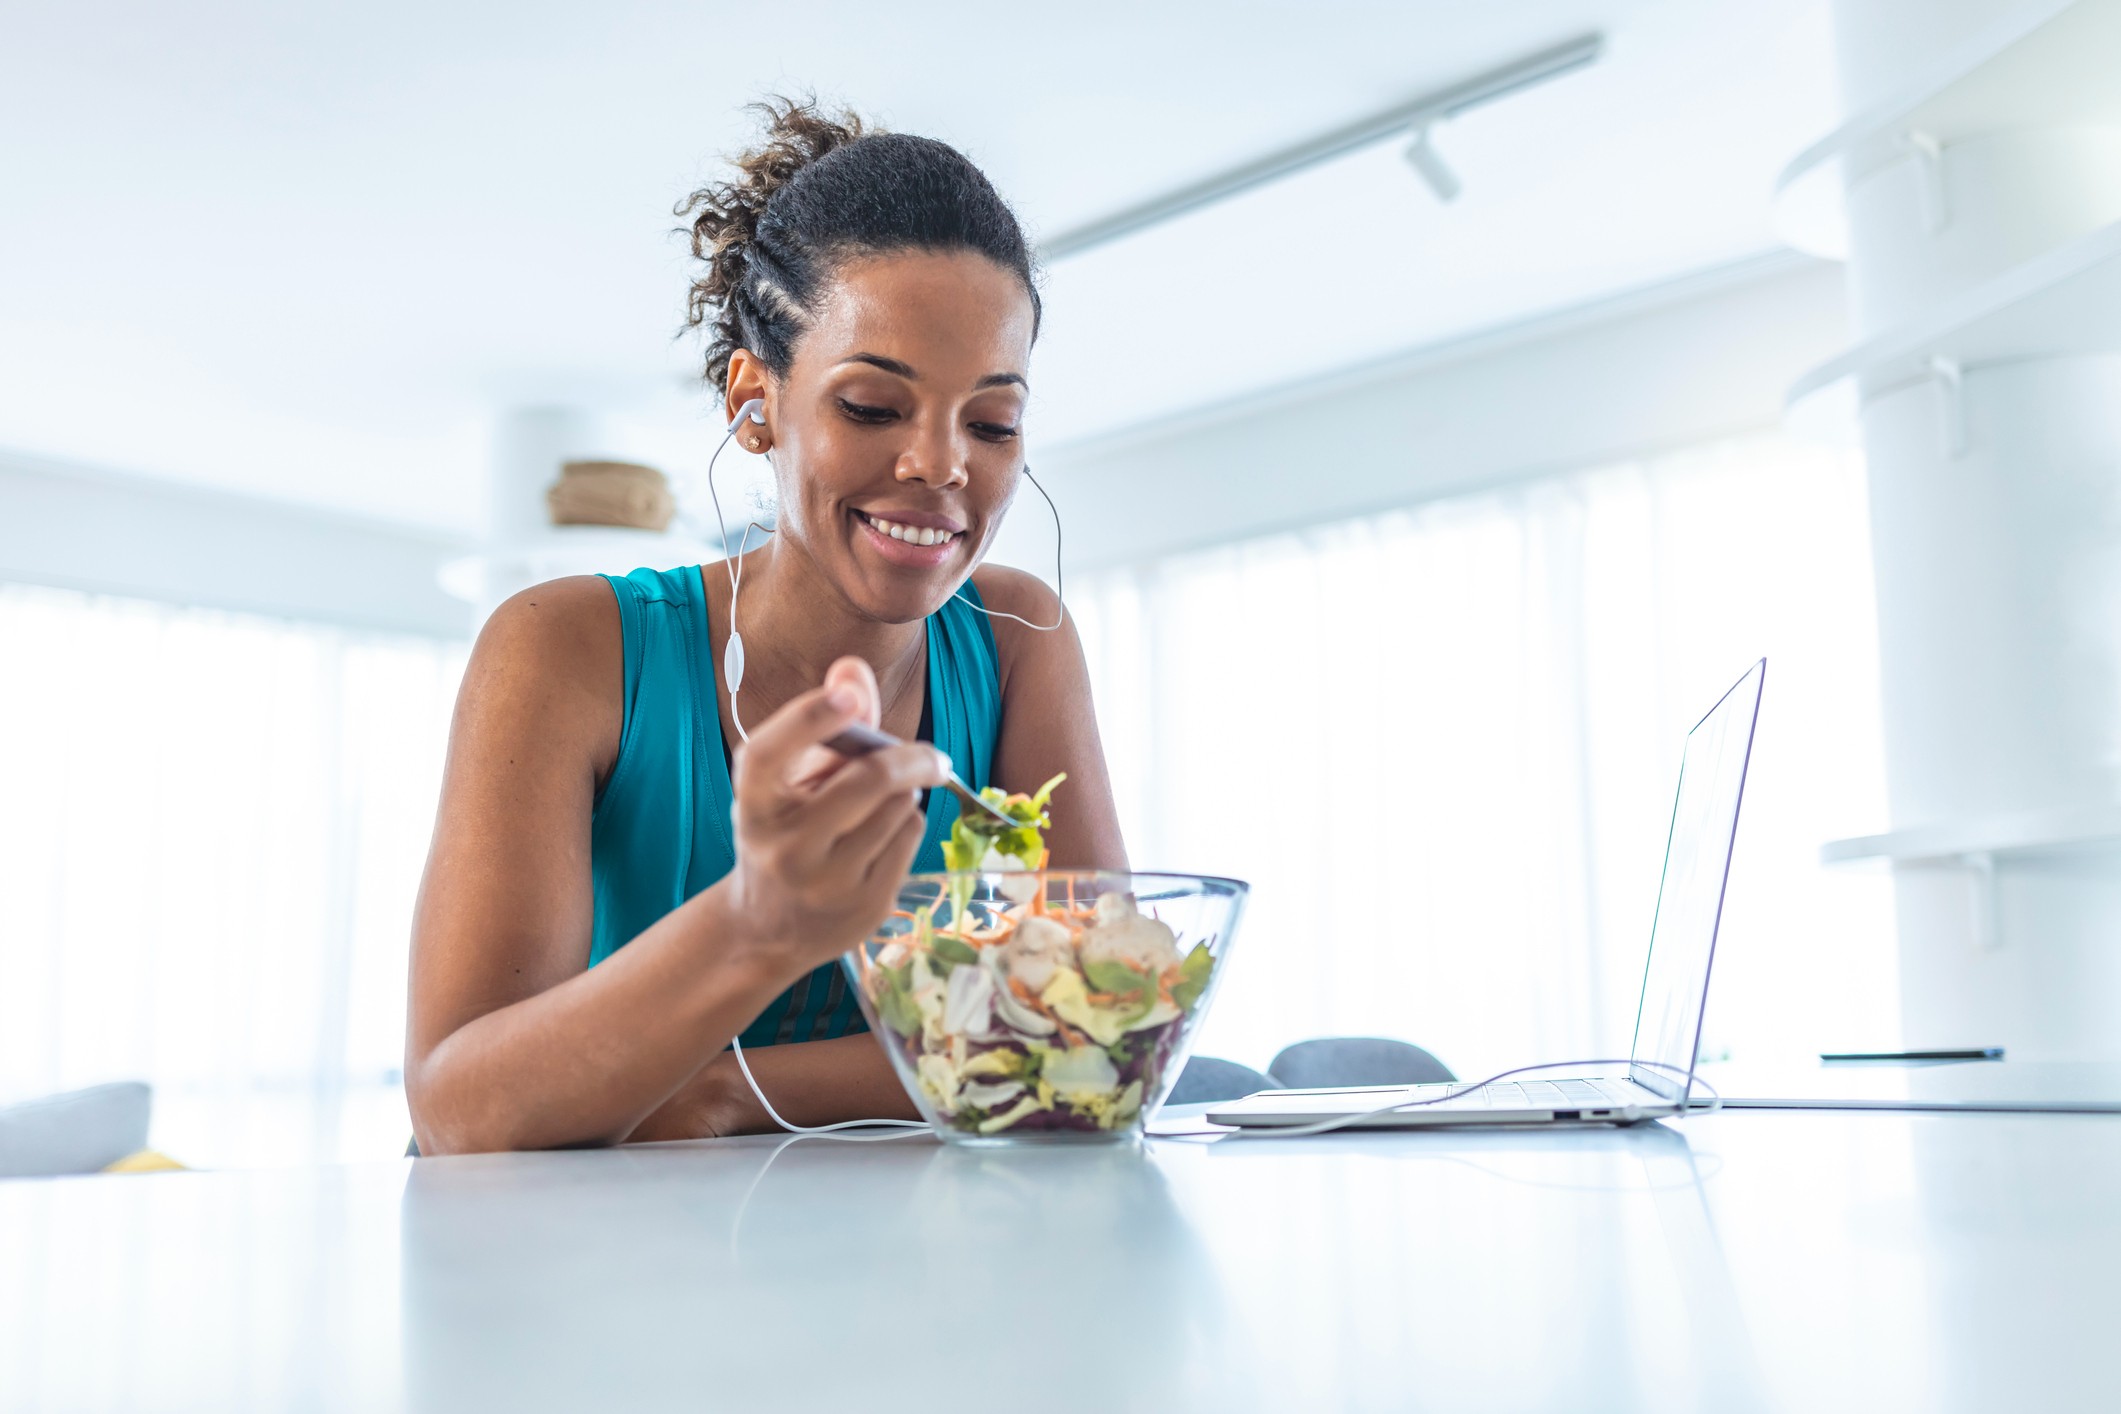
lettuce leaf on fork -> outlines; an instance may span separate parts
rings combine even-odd
[[[979,796],[1017,823],[1013,829],[990,816],[961,808],[942,849],[947,870],[954,873],[975,872],[986,866],[990,853],[1000,856],[1005,868],[1037,869],[1044,866],[1045,852],[1040,832],[1051,824],[1046,808],[1054,789],[1066,779],[1066,772],[1049,779],[1035,794],[1009,793],[990,785],[981,791]]]

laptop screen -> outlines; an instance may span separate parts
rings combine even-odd
[[[1762,659],[1693,727],[1686,741],[1631,1055],[1630,1080],[1669,1099],[1684,1100],[1698,1051],[1708,981],[1765,670]]]

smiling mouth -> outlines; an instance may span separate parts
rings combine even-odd
[[[926,527],[913,527],[885,520],[858,510],[857,515],[873,529],[893,539],[915,546],[934,546],[952,543],[962,532]]]

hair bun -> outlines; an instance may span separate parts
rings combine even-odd
[[[740,348],[756,356],[773,375],[784,375],[837,266],[856,254],[913,250],[977,252],[1018,277],[1032,305],[1034,338],[1040,307],[1031,253],[1016,217],[978,168],[958,150],[935,139],[880,131],[848,111],[825,112],[815,102],[780,98],[752,105],[766,119],[763,142],[735,159],[736,177],[698,189],[674,209],[689,222],[690,251],[703,267],[690,284],[685,327],[707,332],[705,374],[710,384],[726,392],[731,359]]]
[[[677,205],[673,214],[690,219],[690,252],[707,267],[692,282],[688,299],[686,328],[710,326],[713,334],[705,376],[716,386],[724,384],[729,354],[746,343],[734,297],[742,288],[757,240],[759,225],[771,200],[804,168],[863,137],[870,130],[852,110],[825,111],[813,97],[802,101],[777,96],[747,106],[765,118],[764,142],[736,157],[737,178],[699,188]]]

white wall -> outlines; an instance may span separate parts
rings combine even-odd
[[[1805,257],[1783,256],[1726,268],[1244,400],[1160,421],[1121,435],[1033,452],[1033,466],[1061,505],[1071,570],[1114,564],[1422,501],[1464,490],[1606,463],[1775,423],[1785,386],[1844,341],[1844,304],[1838,270]],[[0,452],[0,578],[444,637],[468,634],[470,610],[436,588],[435,569],[469,547],[430,531]],[[1052,575],[1054,529],[1042,503],[1027,492],[999,541],[994,558]]]
[[[1062,507],[1069,568],[1090,568],[1346,517],[1503,482],[1612,462],[1777,423],[1784,390],[1804,369],[1837,351],[1847,334],[1840,271],[1827,263],[1791,254],[1730,267],[1457,342],[1099,440],[1032,452],[1032,465]],[[1026,493],[998,544],[995,558],[1052,575],[1053,528],[1043,505]]]
[[[435,582],[439,564],[466,551],[462,542],[429,531],[0,451],[0,579],[317,621],[341,626],[449,638],[469,636],[470,607],[443,594]]]

